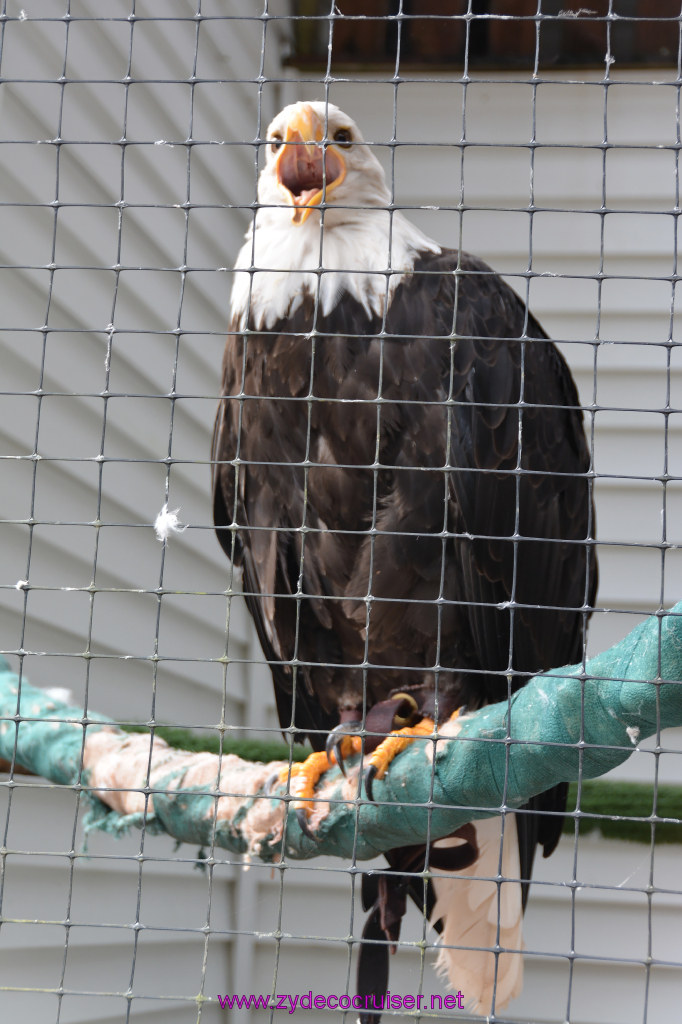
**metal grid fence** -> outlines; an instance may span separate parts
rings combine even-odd
[[[594,653],[626,633],[643,616],[680,598],[679,513],[682,509],[677,243],[680,129],[680,10],[646,20],[644,5],[472,4],[317,5],[228,0],[111,0],[105,12],[92,0],[4,0],[0,17],[0,330],[1,400],[0,649],[34,685],[68,687],[83,705],[128,725],[181,725],[207,736],[279,736],[269,671],[214,537],[210,514],[210,433],[217,400],[234,259],[254,212],[265,128],[278,109],[299,98],[325,99],[351,112],[386,168],[395,205],[440,243],[475,251],[506,277],[562,348],[578,382],[593,459],[602,582],[589,640]],[[148,834],[82,841],[83,793],[10,772],[2,777],[3,823],[0,851],[0,1006],[3,1016],[48,1022],[269,1020],[271,1011],[222,1009],[216,993],[350,993],[360,928],[354,865],[328,860],[242,870],[238,859],[215,849],[195,851]],[[679,884],[674,847],[655,845],[655,825],[650,843],[636,846],[570,835],[550,861],[537,866],[526,923],[527,979],[522,998],[497,1020],[647,1022],[674,1018],[680,995]],[[415,912],[392,967],[392,989],[404,993],[441,992],[428,966],[434,939]],[[677,781],[680,737],[673,731],[638,751],[620,777],[652,786]],[[602,66],[548,65],[545,40],[577,25],[603,53]],[[163,506],[177,510],[186,530],[159,546],[153,524]],[[301,1011],[309,1020],[343,1018],[342,1012]],[[525,56],[514,63],[510,37]]]

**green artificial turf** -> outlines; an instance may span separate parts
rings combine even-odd
[[[672,785],[658,785],[656,792],[651,784],[600,780],[587,780],[582,783],[579,813],[579,830],[582,835],[596,830],[606,838],[648,843],[654,838],[656,843],[682,843],[682,786]],[[578,785],[574,783],[570,785],[567,806],[568,813],[564,825],[564,832],[574,834]]]
[[[223,735],[222,744],[218,730],[195,731],[178,727],[158,726],[153,732],[172,747],[194,752],[209,752],[215,754],[235,754],[245,760],[266,762],[281,760],[303,761],[312,751],[308,745],[293,744],[289,746],[284,740],[267,740],[244,738],[233,738],[227,735]],[[150,731],[146,726],[120,726],[124,731],[141,733]]]

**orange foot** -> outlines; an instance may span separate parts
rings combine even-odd
[[[360,752],[362,739],[358,736],[344,736],[330,752],[322,751],[312,753],[304,762],[293,763],[280,770],[278,778],[279,784],[285,784],[289,781],[290,793],[295,798],[294,807],[299,824],[303,832],[311,838],[315,838],[308,825],[308,817],[312,812],[315,789],[322,775],[331,767],[337,764],[342,767],[344,758]]]
[[[409,746],[416,738],[433,735],[436,730],[434,720],[425,716],[416,725],[406,727],[391,733],[378,745],[368,758],[368,764],[364,773],[364,781],[367,798],[373,802],[373,780],[383,778],[388,768],[395,757]],[[451,715],[450,722],[458,717],[465,708],[459,708]]]

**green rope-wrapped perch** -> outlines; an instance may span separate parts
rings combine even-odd
[[[0,757],[60,784],[84,788],[91,806],[87,827],[117,832],[142,825],[184,841],[219,847],[277,862],[285,855],[301,860],[323,854],[367,859],[389,849],[449,835],[464,823],[518,806],[559,782],[600,776],[628,758],[637,742],[661,729],[682,724],[682,603],[643,622],[618,644],[580,666],[566,667],[535,677],[511,699],[444,723],[437,736],[420,738],[394,760],[384,780],[374,782],[374,803],[364,797],[357,758],[346,780],[335,767],[323,776],[316,790],[309,826],[314,838],[302,831],[295,814],[295,779],[275,783],[266,794],[264,785],[289,762],[253,763],[232,754],[217,755],[174,750],[156,735],[124,733],[107,718],[64,704],[11,673],[6,663],[0,665]]]

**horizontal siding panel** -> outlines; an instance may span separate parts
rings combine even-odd
[[[233,132],[240,132],[236,137],[246,140],[256,137],[257,131],[257,117],[255,101],[255,89],[260,71],[260,56],[270,25],[265,31],[264,22],[255,17],[236,18],[232,20],[204,25],[199,34],[197,73],[210,71],[210,76],[228,80],[237,80],[236,99],[242,101],[234,112]],[[209,133],[214,131],[220,117],[214,115],[206,125]],[[224,118],[226,110],[222,103],[215,106]],[[248,14],[258,15],[262,10],[253,8]]]
[[[665,494],[666,525],[665,538],[668,543],[682,543],[682,524],[680,520],[682,489],[679,484],[664,487],[661,482],[630,482],[627,487],[623,481],[600,481],[597,490],[599,509],[598,535],[603,541],[607,538],[609,542],[654,545],[663,543],[664,537],[663,509]]]
[[[645,337],[636,342],[593,343],[576,341],[572,339],[564,340],[563,336],[559,346],[571,363],[577,377],[589,379],[590,392],[594,384],[595,351],[598,366],[601,370],[597,375],[597,385],[604,391],[619,394],[623,400],[639,403],[639,389],[650,387],[653,378],[659,381],[658,388],[665,387],[667,371],[667,354],[665,343],[653,344]],[[673,348],[671,352],[670,365],[673,376],[679,377],[680,360]],[[656,397],[656,405],[660,402],[660,389]]]
[[[564,147],[540,147],[532,151],[524,144],[503,146],[449,143],[443,144],[415,143],[398,136],[397,145],[376,142],[375,151],[395,185],[400,201],[410,205],[432,203],[450,207],[463,203],[465,207],[479,207],[500,210],[511,208],[526,213],[533,207],[535,217],[550,217],[555,210],[608,220],[631,216],[644,220],[648,217],[672,225],[675,205],[676,173],[673,152],[653,149],[609,151],[605,163],[603,153],[597,149],[571,150]]]
[[[611,312],[607,324],[600,314],[595,281],[572,280],[568,288],[565,281],[560,281],[559,289],[554,288],[554,295],[549,295],[544,287],[540,295],[537,290],[538,278],[531,282],[532,296],[530,309],[551,337],[561,342],[599,342],[608,344],[629,342],[642,344],[643,339],[653,345],[664,345],[670,341],[670,322],[669,303],[649,314],[633,309],[628,315]],[[571,308],[570,292],[574,289],[576,293],[576,307]],[[518,292],[524,290],[511,282]]]
[[[0,134],[0,141],[43,143],[55,139],[61,106],[63,87],[53,81],[48,83],[17,82],[4,84],[1,108],[3,127]],[[104,115],[112,123],[111,115]]]
[[[132,26],[124,20],[118,22],[105,20],[76,20],[69,25],[68,46],[66,53],[66,73],[69,78],[78,81],[96,82],[100,80],[123,79],[128,71],[131,31]],[[123,14],[124,4],[119,4],[119,12],[114,5],[110,11],[111,18],[127,16]]]
[[[665,468],[666,439],[670,447],[680,438],[677,429],[666,431],[665,416],[661,413],[645,411],[611,410],[599,410],[594,414],[595,432],[599,431],[605,442],[598,446],[595,440],[595,468],[597,473],[623,478],[639,476],[650,477],[662,474]],[[625,451],[622,441],[625,437],[631,444],[630,452]]]
[[[184,143],[190,132],[191,87],[141,83],[129,87],[100,80],[127,72],[131,24],[75,20],[92,6],[73,4],[66,73],[82,80],[66,86],[16,82],[2,90],[3,138],[28,141],[0,145],[4,189],[0,223],[0,285],[3,310],[3,390],[17,392],[1,401],[1,454],[26,457],[4,462],[3,516],[35,520],[29,564],[29,528],[5,523],[0,532],[4,571],[0,593],[0,647],[41,652],[25,656],[24,671],[32,683],[69,686],[80,701],[120,720],[182,723],[218,736],[221,719],[229,735],[239,735],[258,707],[260,724],[274,729],[272,690],[265,666],[251,663],[252,635],[243,605],[223,596],[235,580],[210,526],[210,446],[232,275],[217,270],[229,266],[249,219],[244,212],[220,207],[254,195],[253,147],[243,143],[256,133],[251,88],[244,89],[244,102],[230,106],[225,85],[197,101],[194,136],[219,145],[154,145],[161,140]],[[72,877],[68,853],[74,841],[76,795],[52,787],[18,787],[12,792],[3,912],[16,921],[64,920],[71,900],[65,984],[93,995],[64,994],[59,1020],[103,1024],[125,1016],[134,936],[128,925],[137,917],[140,832],[120,844],[105,836],[90,837],[91,860],[77,859]],[[196,1017],[204,951],[203,932],[209,905],[208,876],[198,875],[190,861],[195,851],[148,837],[142,871],[139,938],[132,989],[132,1017],[165,1024]],[[65,926],[15,923],[3,930],[3,982],[40,988],[59,983],[64,959]],[[195,7],[183,1],[184,25],[138,22],[133,31],[133,61],[148,74],[189,75],[194,58]],[[231,978],[231,867],[215,867],[206,984],[206,996],[235,987]],[[5,41],[26,77],[60,75],[65,25],[8,24]],[[55,994],[4,992],[4,1013],[51,1020],[58,1011]],[[165,557],[151,527],[168,494],[169,504],[191,528],[171,538]],[[226,76],[220,52],[208,42],[201,47],[202,73],[218,81]],[[30,143],[55,138],[63,99],[62,147]],[[162,583],[170,592],[159,599],[133,591]],[[211,1024],[225,1018],[214,1001],[201,1014]],[[126,93],[128,100],[127,138],[139,142],[120,148]],[[93,577],[99,590],[93,596],[64,588],[88,586]],[[228,613],[230,665],[209,662],[225,655]],[[13,585],[29,576],[35,588],[26,593]],[[165,465],[173,419],[172,466]],[[32,463],[39,421],[38,450],[46,460]],[[101,448],[105,416],[104,463],[93,462]],[[34,3],[28,17],[51,13]],[[189,200],[196,205],[187,212],[171,207]],[[39,208],[57,198],[69,207]],[[47,318],[50,329],[46,342],[40,329]],[[43,399],[27,394],[43,385]],[[102,657],[83,658],[87,646]],[[26,852],[54,850],[56,857]],[[127,19],[129,4],[117,5]]]
[[[233,737],[240,738],[252,725],[246,709],[251,707],[250,689],[255,687],[254,700],[259,712],[258,725],[271,730],[270,737],[279,738],[273,712],[267,717],[267,710],[272,703],[271,683],[265,676],[259,686],[256,666],[244,662],[229,648],[235,661],[225,672],[221,664],[201,662],[201,654],[188,655],[178,660],[162,660],[155,674],[152,661],[153,643],[147,644],[143,655],[103,655],[90,659],[83,658],[83,637],[87,630],[87,619],[83,626],[77,617],[73,625],[80,630],[72,636],[63,628],[29,620],[24,632],[20,610],[10,611],[3,605],[1,638],[3,651],[17,650],[22,636],[28,653],[23,660],[25,677],[34,685],[66,687],[72,691],[75,705],[82,704],[87,693],[90,707],[120,722],[144,725],[153,720],[159,725],[176,725],[197,730],[215,740],[219,735],[220,722]],[[13,669],[19,670],[17,659],[11,657]]]
[[[128,1002],[117,1001],[117,1010],[115,1001],[107,997],[106,1005],[112,1009],[112,1016],[102,1017],[104,999],[100,997],[69,997],[69,1013],[68,1024],[89,1024],[96,1019],[97,1024],[120,1024],[122,1013],[128,1012]],[[178,1006],[167,1000],[150,1000],[146,998],[134,1000],[132,1019],[144,1020],[144,1024],[186,1024],[188,1012],[186,1004]],[[225,1015],[216,1002],[213,1006],[203,1003],[202,1020],[209,1024],[224,1024]],[[189,1011],[192,1015],[197,1012],[193,1005]],[[62,1019],[67,1020],[63,1012]]]
[[[56,1010],[56,996],[29,991],[60,985],[67,932],[63,924],[35,924],[30,921],[64,921],[68,911],[71,920],[64,987],[84,993],[64,995],[61,1018],[73,1023],[121,1019],[134,962],[133,999],[134,1015],[149,1021],[187,1020],[187,1011],[196,1013],[195,997],[203,980],[208,997],[234,986],[225,969],[231,940],[228,925],[232,895],[232,869],[218,866],[211,876],[197,872],[188,857],[195,852],[188,846],[174,856],[172,840],[158,838],[146,846],[146,858],[141,868],[136,855],[140,851],[141,832],[117,842],[108,836],[91,836],[89,857],[76,859],[71,874],[70,848],[77,797],[67,789],[22,783],[13,792],[5,879],[0,983],[11,988],[3,993],[3,1006],[39,1013],[36,1019],[51,1020]],[[205,940],[201,929],[206,925],[209,906],[209,888],[212,894],[206,975],[202,968]],[[51,846],[65,855],[53,858],[21,851],[21,846],[34,850]],[[132,926],[138,919],[143,927],[134,956]],[[142,870],[141,902],[138,915],[138,877]],[[166,899],[171,885],[176,896]],[[24,986],[29,992],[10,991]],[[7,790],[0,795],[5,805]]]
[[[31,79],[53,82],[62,75],[64,64],[64,53],[67,36],[66,24],[53,21],[48,23],[27,19],[23,21],[9,22],[4,28],[3,76],[12,79]],[[49,17],[55,18],[56,11],[54,5],[51,10],[43,3],[32,10],[32,18]]]
[[[579,958],[575,963],[571,997],[571,1020],[587,1024],[597,1019],[620,1024],[633,1023],[642,1019],[646,977],[644,967],[616,962],[618,957],[645,961],[650,916],[644,891],[648,883],[650,854],[646,846],[582,837],[578,846],[577,881],[583,886],[575,894],[575,915],[566,882],[573,877],[573,841],[565,835],[552,859],[536,861],[535,876],[538,883],[554,881],[552,885],[536,884],[532,887],[525,928],[526,949],[564,953],[567,959],[526,955],[526,991],[512,1007],[511,1020],[536,1019],[555,1022],[564,1020],[568,992],[572,929],[575,921],[575,951]],[[672,939],[666,959],[680,959],[679,942],[674,937],[680,897],[665,895],[653,909],[652,928],[665,945],[665,935]],[[682,979],[682,966],[652,971],[649,1013],[669,1000]],[[676,847],[663,847],[656,851],[655,884],[675,888],[676,856]],[[527,996],[532,991],[544,1010],[539,1018]],[[606,958],[600,962],[579,959],[592,956]]]
[[[602,607],[618,609],[636,609],[644,612],[657,609],[661,600],[662,583],[661,576],[661,552],[656,548],[647,548],[629,545],[625,546],[598,544],[597,549],[602,575],[597,603]],[[663,603],[677,603],[680,586],[680,552],[672,551],[667,553],[666,564],[669,570],[666,575]]]

